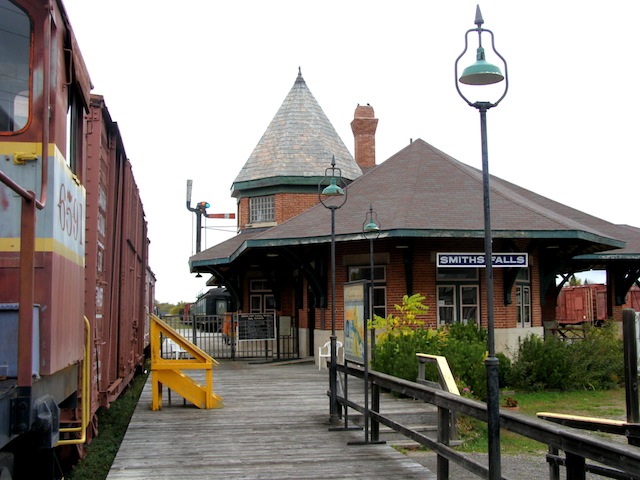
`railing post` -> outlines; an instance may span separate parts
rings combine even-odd
[[[634,309],[624,309],[622,314],[623,322],[623,334],[625,377],[626,415],[627,422],[632,423],[640,423],[638,382],[638,364],[637,337],[635,313]],[[632,436],[628,436],[628,443],[635,446],[640,446],[640,440]]]
[[[372,385],[371,409],[376,412],[380,414],[380,387],[374,381]],[[379,422],[374,418],[372,418],[370,428],[371,442],[374,443],[379,442]]]
[[[586,480],[585,458],[581,456],[572,453],[566,452],[566,470],[567,478],[573,480]]]
[[[419,365],[418,382],[426,380],[425,379],[425,365],[426,361],[424,357],[418,356]]]
[[[448,446],[450,442],[450,427],[452,418],[450,410],[442,407],[438,407],[438,432],[437,430],[438,443]],[[446,458],[438,454],[437,459],[437,480],[449,480],[449,460]]]
[[[550,445],[548,449],[549,455],[548,464],[549,468],[549,480],[560,480],[560,469],[558,463],[556,459],[559,454],[558,449]],[[554,460],[550,462],[549,460]]]

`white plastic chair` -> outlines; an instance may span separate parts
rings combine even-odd
[[[168,355],[169,358],[178,360],[178,359],[182,358],[186,355],[187,351],[174,341],[170,338],[166,338],[164,342],[165,344],[164,352]]]
[[[325,366],[328,365],[331,355],[331,341],[327,341],[322,347],[319,347],[318,360],[319,370],[323,369],[322,368],[323,358],[325,361]],[[344,362],[344,354],[343,345],[341,341],[336,341],[336,358],[339,363],[340,355],[341,350],[342,352]],[[323,350],[327,350],[324,353]]]

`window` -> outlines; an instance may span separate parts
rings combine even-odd
[[[478,286],[474,285],[472,286],[460,286],[460,293],[461,303],[460,307],[461,311],[461,321],[466,324],[470,323],[478,325],[479,306],[478,301],[479,294],[478,293]]]
[[[1,64],[0,81],[0,132],[17,132],[26,126],[29,116],[30,96],[29,91],[31,26],[29,17],[18,7],[8,0],[0,0],[0,60]]]
[[[456,296],[456,288],[453,286],[438,286],[437,294],[438,316],[438,325],[451,324],[455,322],[456,318],[455,314]]]
[[[386,317],[386,268],[383,266],[374,266],[374,281],[373,304],[373,314],[382,317]],[[366,280],[371,280],[371,267],[365,267],[355,266],[353,267],[349,267],[349,281]]]
[[[437,316],[438,326],[459,322],[466,323],[479,324],[479,287],[477,283],[478,279],[478,269],[474,268],[441,268],[437,270],[437,280],[445,283],[437,285]]]
[[[67,142],[66,161],[67,165],[75,175],[78,173],[80,168],[80,156],[82,153],[82,146],[84,114],[84,110],[80,100],[78,91],[71,84],[69,87],[70,91],[67,118]]]
[[[517,325],[520,327],[531,327],[531,318],[532,314],[531,301],[531,287],[529,283],[530,276],[528,268],[521,268],[518,273],[516,280],[516,296],[517,318]]]
[[[275,313],[275,298],[268,286],[266,280],[262,279],[250,280],[250,313]]]
[[[274,210],[274,196],[262,196],[260,197],[254,197],[250,198],[249,208],[250,210],[250,223],[260,223],[273,222],[275,221]]]

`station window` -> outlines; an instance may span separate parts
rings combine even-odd
[[[479,325],[479,314],[480,308],[479,301],[478,268],[438,268],[437,273],[437,316],[438,326],[460,322]]]
[[[250,223],[260,223],[273,222],[275,221],[274,208],[274,196],[262,196],[260,197],[254,197],[250,198],[249,206],[250,214]]]
[[[16,132],[24,128],[27,124],[29,116],[30,98],[29,90],[30,64],[31,21],[25,12],[8,0],[0,0],[0,57],[2,64],[2,71],[0,75],[0,132]]]
[[[275,314],[275,298],[268,286],[267,281],[263,279],[255,279],[250,281],[250,313],[271,313]]]
[[[373,305],[374,315],[377,315],[381,317],[386,317],[386,268],[383,266],[374,266],[374,282]],[[371,280],[371,268],[362,266],[353,266],[349,268],[349,281],[364,280]]]
[[[437,290],[437,307],[438,326],[460,322],[467,324],[469,323],[478,325],[479,315],[479,289],[478,285],[438,285]]]
[[[532,309],[531,304],[531,295],[530,276],[528,268],[521,268],[516,278],[516,296],[517,318],[517,323],[519,327],[531,327],[531,313]]]

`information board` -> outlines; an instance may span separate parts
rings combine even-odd
[[[344,353],[346,360],[363,365],[364,363],[364,339],[366,338],[365,331],[366,327],[365,320],[366,290],[366,281],[349,282],[344,285]]]
[[[237,328],[239,341],[248,340],[270,340],[275,339],[275,316],[272,314],[239,314]]]

